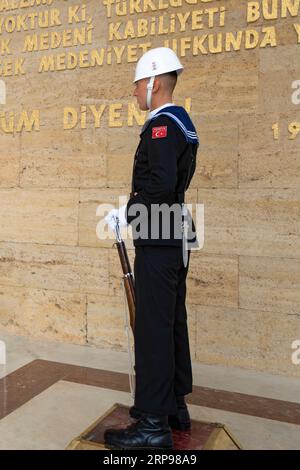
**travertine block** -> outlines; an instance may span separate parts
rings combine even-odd
[[[198,203],[204,205],[204,245],[202,251],[204,253],[238,254],[241,241],[239,235],[240,230],[239,225],[239,195],[238,190],[232,189],[198,189]]]
[[[102,294],[107,292],[108,288],[108,250],[103,249],[76,247],[21,244],[12,244],[2,243],[0,246],[0,285],[15,286],[32,288],[47,289],[65,292],[96,293]]]
[[[21,160],[20,185],[25,188],[39,187],[62,188],[97,187],[103,187],[106,183],[106,156],[100,153],[99,148],[99,155],[87,154],[86,155],[78,154],[73,156],[61,155],[45,155],[35,156],[37,155],[22,157]]]
[[[108,132],[107,161],[107,169],[108,173],[107,180],[108,187],[117,188],[130,186],[131,182],[135,151],[138,145],[140,139],[139,135],[140,131],[139,127],[135,125],[133,128],[110,128]]]
[[[192,106],[193,112],[199,113],[203,116],[220,114],[224,116],[225,112],[228,119],[232,116],[248,113],[257,109],[258,99],[259,65],[259,58],[257,50],[234,54],[213,54],[203,60],[200,66],[198,61],[191,62],[185,73],[185,79],[189,84],[189,88],[193,90],[192,97]],[[180,92],[180,84],[177,91]]]
[[[57,109],[57,116],[56,121],[44,124],[38,132],[21,135],[21,158],[20,181],[22,187],[51,187],[55,188],[82,187],[103,187],[106,183],[106,158],[107,132],[88,125],[86,129],[82,129],[78,126],[74,129],[63,129],[63,110]]]
[[[0,322],[1,330],[7,332],[18,335],[26,335],[45,339],[62,341],[80,344],[85,344],[86,340],[86,299],[84,294],[61,292],[47,290],[31,289],[2,286],[0,288]]]
[[[285,258],[283,257],[300,258],[300,194],[298,190],[294,189],[269,190],[249,189],[239,191],[240,203],[240,208],[238,220],[239,226],[239,244],[240,242],[239,254],[254,256],[268,256],[276,260],[276,257]]]
[[[214,187],[227,188],[233,188],[237,187],[238,169],[238,117],[232,116],[230,120],[224,120],[224,117],[219,115],[206,115],[202,116],[200,112],[199,115],[192,116],[200,139],[200,145],[198,150],[196,170],[191,183],[191,187],[206,188]]]
[[[123,64],[105,65],[99,67],[82,69],[80,71],[78,87],[80,100],[85,103],[89,100],[99,105],[108,103],[107,97],[112,97],[118,102],[132,99],[134,71],[135,63],[126,64],[126,60],[123,59]],[[106,48],[108,46],[107,42],[100,39],[99,42],[93,48],[99,51],[102,47]],[[114,44],[115,47],[120,47],[120,44]],[[120,79],[120,76],[126,77],[126,79]],[[107,109],[104,114],[107,118]]]
[[[300,305],[300,259],[295,259],[260,257],[240,257],[240,276],[239,300],[241,308],[259,310],[265,312],[281,312],[293,315],[299,315]],[[295,335],[300,331],[298,330]]]
[[[188,277],[188,302],[203,305],[234,307],[238,306],[238,261],[237,257],[226,257],[214,255],[205,255],[200,252],[191,252],[190,269]]]
[[[87,322],[88,326],[87,330],[88,334],[87,338],[89,343],[99,345],[100,347],[123,351],[127,350],[127,336],[125,328],[126,321],[125,318],[125,306],[123,297],[115,297],[92,295],[88,295],[87,312]]]
[[[1,136],[0,158],[7,159],[5,158],[12,157],[12,161],[20,157],[21,151],[21,138],[20,134],[16,134],[1,132],[0,136]],[[1,176],[2,178],[2,173]]]
[[[134,159],[134,155],[125,154],[122,152],[118,153],[109,153],[107,156],[107,160],[108,176],[107,183],[108,187],[113,188],[123,188],[127,187],[131,180],[132,176],[133,163]]]
[[[291,86],[283,86],[279,87],[277,83],[289,83],[291,75],[291,71],[287,68],[282,68],[279,70],[273,71],[262,73],[260,74],[260,78],[258,86],[259,93],[258,106],[258,113],[276,113],[279,109],[281,113],[283,112],[294,111],[295,105],[292,103],[291,98],[292,91]]]
[[[0,176],[0,188],[7,188],[14,187],[18,186],[19,182],[19,176],[20,158],[18,154],[12,155],[4,155],[1,150],[0,155],[0,165],[1,169]]]
[[[277,73],[286,70],[293,72],[299,71],[300,67],[298,56],[298,46],[294,40],[292,46],[285,44],[284,47],[276,47],[276,52],[274,55],[274,49],[270,48],[265,48],[260,50],[260,72],[263,74],[270,74],[273,72],[276,77]],[[284,31],[285,39],[286,40],[288,31],[292,33],[294,39],[296,38],[294,27],[293,29],[289,23],[288,28],[286,25],[285,27],[281,26],[280,29]]]
[[[105,140],[96,138],[96,129],[89,129],[83,132],[81,139],[76,141],[78,135],[77,131],[68,131],[57,132],[55,131],[42,130],[40,135],[37,137],[38,141],[36,149],[33,143],[31,152],[23,150],[21,159],[20,180],[21,187],[43,187],[58,188],[103,187],[106,183],[106,167]],[[39,154],[38,149],[41,144],[40,137],[45,139],[45,146]],[[53,144],[51,136],[55,139]],[[46,144],[49,137],[49,145]],[[85,135],[89,133],[89,138]],[[75,132],[75,141],[73,141]]]
[[[75,70],[71,71],[62,71],[42,73],[38,75],[39,64],[42,57],[53,53],[57,55],[58,51],[44,51],[24,54],[23,55],[26,59],[26,67],[27,73],[16,78],[14,89],[15,91],[14,102],[18,103],[22,103],[22,108],[30,110],[38,108],[41,112],[41,124],[47,123],[61,127],[62,119],[53,119],[62,115],[62,111],[65,106],[76,106],[79,102],[79,72]]]
[[[239,184],[240,188],[298,188],[300,187],[300,173],[299,152],[296,148],[293,150],[280,150],[272,152],[267,151],[261,154],[259,159],[255,152],[250,151],[242,152],[239,159]]]
[[[283,148],[283,140],[278,141],[274,139],[274,134],[272,130],[273,124],[279,121],[279,115],[280,109],[277,112],[260,114],[249,114],[246,116],[241,116],[239,120],[239,154],[243,155],[248,153],[255,154],[255,159],[261,159],[266,153],[277,152]]]
[[[198,190],[198,202],[204,204],[204,242],[203,253],[232,254],[258,256],[299,257],[299,239],[300,203],[298,190],[294,189],[258,189],[224,190]]]
[[[77,190],[46,190],[30,189],[26,190],[18,189],[2,189],[0,192],[0,241],[55,244],[76,245],[78,237],[78,201],[79,195]]]
[[[265,371],[267,363],[269,372],[280,373],[286,375],[299,375],[298,369],[292,362],[291,356],[293,351],[291,344],[297,337],[300,326],[299,316],[280,312],[265,312],[261,310],[251,310],[232,308],[220,308],[197,305],[192,307],[196,315],[197,323],[197,335],[196,360],[208,364],[217,364]]]

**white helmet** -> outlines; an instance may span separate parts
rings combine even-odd
[[[153,85],[155,76],[167,73],[176,71],[178,76],[183,70],[183,67],[176,54],[172,49],[165,47],[159,47],[150,50],[145,53],[139,60],[137,64],[135,74],[134,83],[141,79],[148,78],[150,79],[147,86],[148,90],[147,97],[147,105],[150,110],[151,105],[151,101]]]
[[[149,50],[145,53],[139,60],[136,67],[135,76],[134,82],[146,78],[152,77],[166,73],[176,71],[178,75],[183,71],[183,67],[174,51],[172,49],[165,47],[160,47]]]

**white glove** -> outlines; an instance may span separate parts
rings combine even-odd
[[[104,219],[107,224],[108,224],[109,228],[113,231],[115,231],[117,218],[118,216],[118,210],[114,208],[115,209],[112,209]]]
[[[126,209],[127,205],[124,205],[120,207],[118,212],[119,222],[120,227],[124,227],[128,225],[126,217]]]
[[[117,217],[119,220],[119,227],[128,226],[125,214],[126,208],[126,204],[119,209],[112,209],[104,219],[110,228],[111,230],[115,231],[117,222]]]

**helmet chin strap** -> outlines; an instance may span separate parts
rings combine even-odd
[[[147,85],[147,107],[150,111],[151,107],[152,97],[152,93],[155,77],[151,77]]]

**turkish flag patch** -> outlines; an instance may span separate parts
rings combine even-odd
[[[159,127],[153,127],[152,130],[152,139],[156,139],[163,138],[167,137],[167,126],[163,126]]]

